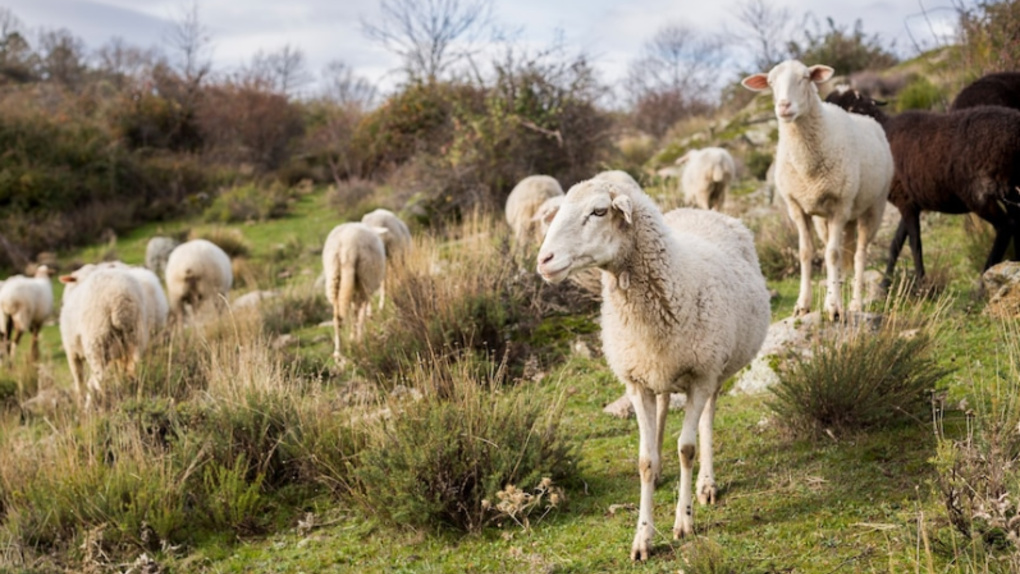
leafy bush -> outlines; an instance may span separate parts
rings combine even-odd
[[[289,192],[279,183],[272,183],[267,186],[261,186],[254,182],[250,182],[221,192],[204,212],[203,216],[207,222],[228,223],[255,221],[264,221],[275,218],[281,217],[286,214],[291,196]]]
[[[1020,2],[1013,0],[998,1],[994,0],[982,0],[970,6],[962,4],[956,5],[959,19],[960,52],[962,60],[962,68],[973,75],[973,79],[990,72],[1009,71],[1020,69],[1020,45],[1016,40],[1016,31],[1020,25]]]
[[[931,110],[937,106],[944,105],[944,96],[938,87],[925,77],[920,76],[908,84],[899,94],[896,101],[896,105],[897,111],[914,110]]]
[[[773,162],[774,158],[771,153],[754,148],[749,152],[745,160],[745,164],[749,172],[758,180],[765,181],[767,177],[767,173],[769,168]]]
[[[501,380],[505,374],[499,371],[480,378],[464,361],[456,363],[434,356],[416,368],[409,383],[422,394],[421,400],[392,401],[388,408],[401,414],[378,422],[368,433],[366,446],[357,459],[347,495],[368,513],[393,526],[432,529],[446,527],[475,533],[496,518],[505,517],[509,509],[497,509],[498,493],[512,484],[540,484],[545,477],[557,482],[571,478],[577,466],[569,439],[560,432],[559,423],[565,403],[562,396],[552,398],[529,387],[507,389]]]
[[[796,431],[818,432],[829,431],[840,433],[910,421],[923,420],[930,411],[931,395],[950,371],[939,365],[934,354],[934,338],[922,328],[909,336],[903,335],[890,326],[885,326],[877,333],[856,332],[846,337],[830,337],[815,345],[810,358],[796,357],[782,369],[779,383],[772,389],[773,397],[768,404],[783,424]]]
[[[800,266],[799,257],[799,240],[797,230],[791,221],[785,216],[764,218],[756,232],[756,238],[755,245],[762,273],[768,280],[779,281],[799,273]]]

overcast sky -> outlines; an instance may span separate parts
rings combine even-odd
[[[365,38],[360,22],[378,17],[380,0],[197,0],[200,19],[212,34],[214,67],[220,71],[236,69],[258,51],[272,52],[288,44],[304,51],[311,72],[317,75],[328,61],[339,59],[355,69],[356,73],[385,88],[396,84],[399,59]],[[622,78],[629,63],[638,56],[642,45],[662,24],[680,22],[707,32],[735,31],[740,27],[734,15],[739,0],[494,0],[495,21],[509,28],[520,28],[523,40],[539,46],[549,44],[560,29],[568,46],[589,54],[605,81],[612,83]],[[89,49],[96,49],[116,35],[140,47],[159,46],[172,24],[191,3],[179,0],[0,0],[32,30],[65,28],[84,40]],[[837,24],[850,26],[859,17],[867,34],[877,34],[886,42],[895,42],[895,50],[904,57],[916,55],[915,42],[930,48],[934,43],[933,33],[949,33],[953,20],[952,0],[859,0],[855,2],[809,2],[805,0],[768,0],[773,6],[786,6],[796,16],[811,12],[821,21],[831,16]]]

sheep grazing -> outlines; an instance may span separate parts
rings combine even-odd
[[[145,302],[145,321],[149,331],[150,337],[155,336],[165,328],[169,313],[169,304],[165,293],[158,277],[152,270],[143,267],[131,266],[119,261],[103,263],[107,267],[123,269],[133,276],[141,285]]]
[[[65,286],[59,324],[62,341],[76,389],[80,398],[84,390],[86,407],[90,406],[93,393],[101,393],[101,385],[111,365],[120,363],[126,373],[133,376],[136,366],[149,340],[146,322],[145,299],[142,285],[124,268],[94,265],[90,264],[59,278]],[[88,385],[83,389],[85,363],[89,369]]]
[[[696,489],[700,503],[714,503],[716,492],[712,452],[712,425],[720,384],[753,360],[764,339],[770,322],[769,294],[759,266],[751,234],[739,221],[716,211],[676,209],[663,216],[658,207],[639,187],[597,178],[572,186],[551,225],[538,256],[538,271],[547,282],[557,283],[587,268],[602,269],[601,331],[605,356],[612,370],[623,383],[636,411],[639,433],[640,509],[631,554],[632,559],[646,559],[655,529],[653,522],[653,486],[661,471],[661,452],[670,393],[685,392],[688,400],[678,447],[681,466],[679,495],[673,531],[675,538],[693,534],[692,475],[695,440],[700,434],[699,469]]]
[[[676,165],[685,165],[681,179],[681,183],[684,191],[685,201],[700,208],[721,211],[729,185],[736,177],[735,161],[727,150],[717,147],[709,147],[698,150],[690,150],[676,161]]]
[[[824,308],[831,320],[842,316],[841,275],[842,244],[852,245],[854,227],[857,232],[854,260],[854,278],[850,312],[861,312],[867,248],[879,228],[894,171],[892,155],[881,126],[873,119],[848,112],[819,98],[817,85],[831,79],[833,68],[819,65],[808,67],[796,60],[788,60],[774,67],[770,72],[750,75],[741,82],[745,87],[754,91],[772,90],[775,100],[775,111],[779,121],[779,140],[777,144],[775,182],[798,229],[801,270],[800,292],[795,308],[795,315],[806,314],[811,308],[811,261],[814,250],[810,217],[815,216],[815,225],[826,240],[827,291]]]
[[[544,202],[550,198],[563,195],[563,191],[558,181],[550,176],[542,175],[533,175],[522,179],[513,189],[506,200],[505,211],[506,220],[512,230],[514,237],[519,243],[540,241],[540,226],[535,219],[536,214]]]
[[[33,277],[15,276],[5,281],[0,289],[0,340],[3,344],[5,353],[13,362],[16,348],[24,332],[30,332],[32,336],[31,349],[31,361],[37,361],[39,356],[38,342],[40,329],[53,310],[53,295],[49,269],[45,264],[38,267]]]
[[[907,111],[895,116],[886,116],[875,101],[853,90],[829,94],[828,100],[843,108],[875,118],[883,125],[895,162],[895,174],[888,200],[897,207],[902,216],[890,248],[885,281],[889,282],[905,240],[909,237],[917,279],[923,278],[925,274],[920,233],[920,212],[927,211],[950,213],[974,213],[993,225],[997,234],[984,265],[985,270],[1002,260],[1011,238],[1020,249],[1020,195],[1017,190],[1020,185],[1020,111],[998,106],[982,106],[946,113]]]
[[[222,249],[210,241],[202,239],[196,239],[181,244],[172,251],[166,265],[166,280],[168,300],[171,313],[177,318],[183,319],[186,308],[190,307],[191,313],[195,314],[206,301],[212,300],[219,305],[225,303],[225,298],[232,285],[233,277],[230,258]]]
[[[950,111],[956,111],[983,105],[995,105],[1020,110],[1020,72],[1004,72],[985,75],[962,89],[950,106]]]
[[[389,231],[383,238],[388,266],[391,270],[395,265],[402,265],[407,253],[413,244],[410,231],[405,223],[391,211],[384,209],[377,209],[361,217],[361,222],[371,227],[382,227]],[[385,278],[380,286],[380,295],[379,308],[382,309],[385,301],[386,283]]]
[[[171,253],[180,243],[173,238],[161,236],[155,236],[150,238],[146,246],[145,261],[145,267],[154,272],[159,277],[164,276],[167,262]]]
[[[355,318],[353,337],[360,340],[371,296],[380,286],[386,274],[386,253],[383,238],[390,233],[385,227],[371,227],[361,223],[350,222],[336,226],[326,239],[323,251],[326,296],[333,308],[334,344],[334,357],[338,362],[342,361],[341,348],[341,331],[343,322],[348,321],[352,312]]]

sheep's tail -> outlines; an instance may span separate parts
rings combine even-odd
[[[724,181],[726,175],[724,167],[721,165],[715,165],[713,169],[712,176],[712,182],[718,183]]]
[[[345,318],[354,297],[356,280],[357,256],[355,255],[352,260],[345,260],[341,261],[340,272],[340,279],[337,285],[337,294],[336,303],[339,307],[341,316]]]

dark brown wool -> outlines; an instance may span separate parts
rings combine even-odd
[[[991,105],[1002,106],[1020,110],[1020,72],[1004,72],[986,75],[967,86],[959,93],[949,109],[955,111],[983,105]]]

